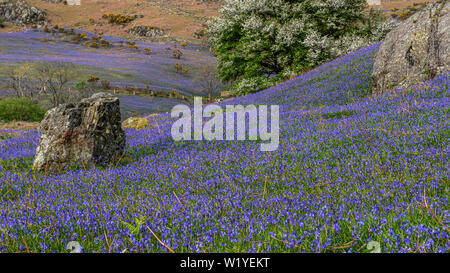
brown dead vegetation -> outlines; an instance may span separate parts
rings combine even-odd
[[[30,4],[39,8],[46,12],[51,25],[57,25],[61,27],[80,29],[105,35],[126,38],[138,38],[126,32],[134,26],[146,26],[150,25],[163,29],[166,35],[173,38],[201,42],[194,38],[193,34],[200,29],[202,29],[208,18],[219,15],[218,10],[224,1],[210,1],[184,0],[164,1],[156,0],[152,1],[144,0],[82,0],[80,6],[71,6],[60,4],[49,3],[41,0],[27,0]],[[138,15],[143,15],[143,18],[137,18],[130,23],[123,26],[109,24],[102,16],[106,13],[110,13],[127,15],[131,16]],[[23,29],[8,23],[6,28],[0,29],[0,32],[8,32],[19,31]]]
[[[12,122],[4,123],[0,123],[0,129],[3,130],[29,130],[36,129],[39,127],[39,123],[35,122],[15,121],[10,121]],[[5,134],[4,132],[0,132],[0,133]]]

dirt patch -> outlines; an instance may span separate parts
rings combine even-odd
[[[139,37],[126,32],[134,26],[154,26],[164,30],[165,35],[172,38],[187,40],[200,43],[202,41],[193,37],[194,33],[203,27],[203,26],[210,17],[219,15],[218,10],[224,1],[213,1],[179,0],[172,1],[148,0],[129,0],[125,1],[117,0],[82,0],[80,6],[69,6],[61,3],[57,4],[45,2],[41,0],[27,0],[30,4],[35,6],[46,12],[51,25],[56,25],[63,27],[81,29],[106,35],[124,38],[135,38]],[[108,24],[108,20],[102,19],[104,13],[110,13],[128,15],[132,16],[137,15],[142,15],[142,18],[137,18],[130,23],[124,26]],[[22,30],[23,28],[12,26],[9,23],[6,28],[0,29],[0,32],[9,32]]]
[[[0,129],[5,130],[12,130],[10,129],[17,130],[30,130],[39,128],[40,123],[34,122],[17,121],[13,121],[13,122],[4,123],[0,123]]]
[[[398,1],[393,0],[393,1],[386,2],[382,2],[382,3],[381,7],[384,9],[388,9],[395,8],[399,9],[404,8],[411,6],[416,3],[422,3],[435,2],[438,0],[416,0],[410,1],[396,0]]]

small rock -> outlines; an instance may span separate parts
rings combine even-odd
[[[150,26],[134,26],[129,30],[127,31],[131,34],[139,36],[150,37],[158,37],[163,35],[164,33],[164,31],[156,27]]]

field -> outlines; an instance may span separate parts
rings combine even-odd
[[[197,39],[192,36],[197,31],[203,29],[205,24],[210,17],[219,15],[218,11],[225,1],[177,0],[164,1],[162,0],[129,0],[125,1],[117,0],[82,0],[80,6],[70,6],[45,2],[41,0],[28,0],[28,3],[46,12],[51,25],[57,25],[69,28],[83,29],[90,32],[102,33],[104,35],[119,37],[126,39],[134,39],[141,38],[126,32],[135,25],[151,25],[163,29],[165,32],[164,36],[156,39],[169,41],[182,40],[186,40],[191,43],[204,44],[204,38]],[[106,23],[102,18],[103,13],[109,13],[129,15],[143,15],[144,17],[136,19],[131,23],[123,27]],[[380,8],[388,12],[392,8],[396,8],[400,9],[408,7],[416,3],[432,2],[436,0],[393,0],[395,1],[383,2],[381,6],[374,6],[374,8]],[[0,33],[5,32],[17,32],[26,29],[6,22],[7,28],[0,28]]]
[[[93,76],[110,82],[112,92],[133,88],[143,89],[169,93],[175,91],[188,97],[195,95],[206,95],[199,86],[196,77],[200,68],[209,65],[215,65],[215,59],[206,47],[197,45],[189,45],[183,47],[178,43],[157,43],[128,40],[107,36],[101,38],[110,44],[99,48],[94,48],[84,44],[91,41],[95,34],[83,31],[75,30],[75,34],[58,33],[48,33],[41,29],[12,33],[0,33],[0,62],[5,63],[0,68],[0,96],[6,95],[6,86],[9,75],[13,67],[19,67],[25,64],[35,65],[48,61],[70,63],[74,65],[73,71],[72,86],[82,80],[86,81]],[[125,116],[146,114],[169,111],[173,106],[184,102],[174,98],[162,98],[146,96],[138,96],[129,91],[128,94],[117,95],[122,99],[122,106]],[[176,46],[183,54],[180,59],[173,58],[172,51]],[[83,41],[75,43],[72,38],[80,34],[85,34],[87,38]],[[175,67],[178,62],[188,72],[178,72]],[[150,53],[146,54],[145,48],[149,49]],[[134,43],[133,47],[126,42]]]
[[[36,174],[30,171],[39,136],[38,130],[0,130],[0,252],[64,252],[68,241],[78,241],[87,252],[371,252],[372,241],[379,242],[382,252],[446,252],[450,251],[449,158],[449,105],[450,73],[444,74],[419,86],[404,90],[387,90],[384,94],[370,95],[371,74],[373,56],[380,44],[375,44],[323,65],[307,73],[282,84],[255,94],[229,100],[223,104],[280,104],[280,146],[276,152],[260,152],[260,141],[204,141],[174,142],[169,131],[174,120],[167,114],[148,117],[151,127],[141,130],[127,129],[127,156],[105,168],[70,169],[60,174]]]

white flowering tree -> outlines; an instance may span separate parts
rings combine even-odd
[[[267,87],[270,83],[278,78],[285,78],[292,74],[315,66],[347,52],[367,44],[373,34],[364,27],[370,22],[375,26],[368,18],[366,0],[227,0],[221,11],[221,16],[213,19],[209,22],[208,33],[210,44],[218,56],[218,73],[222,81],[237,80],[236,89],[250,88],[249,92]]]

